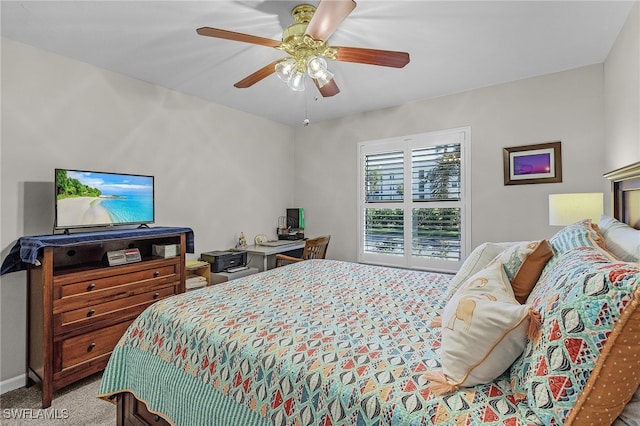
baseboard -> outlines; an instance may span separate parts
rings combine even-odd
[[[0,395],[10,391],[26,386],[27,377],[25,373],[22,375],[18,376],[0,382]]]

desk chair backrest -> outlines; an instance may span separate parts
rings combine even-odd
[[[311,238],[306,240],[301,259],[283,254],[276,254],[276,267],[280,267],[289,264],[311,259],[325,259],[326,254],[330,238],[330,236],[320,236],[322,237]]]
[[[328,236],[324,236],[313,238],[306,240],[305,245],[303,252],[302,258],[305,260],[312,259],[325,259],[328,246],[330,239],[330,235]]]

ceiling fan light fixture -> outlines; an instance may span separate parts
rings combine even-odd
[[[290,56],[273,61],[233,85],[238,88],[247,88],[264,79],[274,73],[293,90],[303,91],[307,74],[312,79],[323,97],[333,97],[341,91],[334,80],[334,74],[327,69],[327,60],[349,62],[398,68],[402,68],[410,62],[409,53],[405,52],[355,47],[332,47],[327,44],[328,39],[342,22],[356,7],[356,0],[319,0],[317,7],[307,4],[296,5],[291,12],[295,22],[282,31],[281,41],[273,39],[211,27],[202,27],[195,30],[199,35],[221,39],[230,40],[274,48],[286,53]]]
[[[325,59],[319,56],[309,56],[306,61],[308,75],[312,78],[318,78],[322,74],[327,72],[327,63]]]
[[[290,81],[293,76],[297,71],[297,65],[295,59],[291,57],[278,62],[275,66],[275,72],[278,77],[283,81],[287,83]]]
[[[327,68],[327,62],[322,56],[308,56],[306,63],[307,67],[307,73],[311,78],[315,79],[318,86],[320,88],[330,82],[333,78],[334,74],[330,72]]]
[[[305,89],[305,74],[301,72],[297,71],[291,76],[287,83],[290,88],[295,91],[304,91]]]
[[[318,88],[321,88],[331,81],[334,77],[334,74],[327,70],[323,70],[325,71],[321,73],[316,77],[315,77],[317,84]]]

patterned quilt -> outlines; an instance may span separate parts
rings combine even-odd
[[[464,389],[437,398],[426,386],[425,371],[440,369],[439,354],[440,330],[431,326],[432,321],[441,315],[450,275],[396,269],[328,260],[310,260],[159,301],[147,309],[129,328],[114,351],[102,380],[99,396],[104,398],[126,390],[147,403],[150,410],[181,426],[222,425],[297,425],[508,425],[541,424],[528,406],[524,395],[512,393],[508,371],[492,383]]]

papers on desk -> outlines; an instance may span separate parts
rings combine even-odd
[[[301,241],[302,240],[273,240],[271,241],[267,241],[259,244],[259,245],[264,246],[271,247],[275,247],[287,245],[295,244]]]
[[[194,260],[190,260],[185,262],[185,266],[187,270],[194,270],[203,267],[207,266],[206,267],[210,266],[208,262],[204,261]]]
[[[204,287],[207,285],[207,280],[205,277],[197,275],[193,275],[186,278],[185,282],[186,288],[187,290]]]

